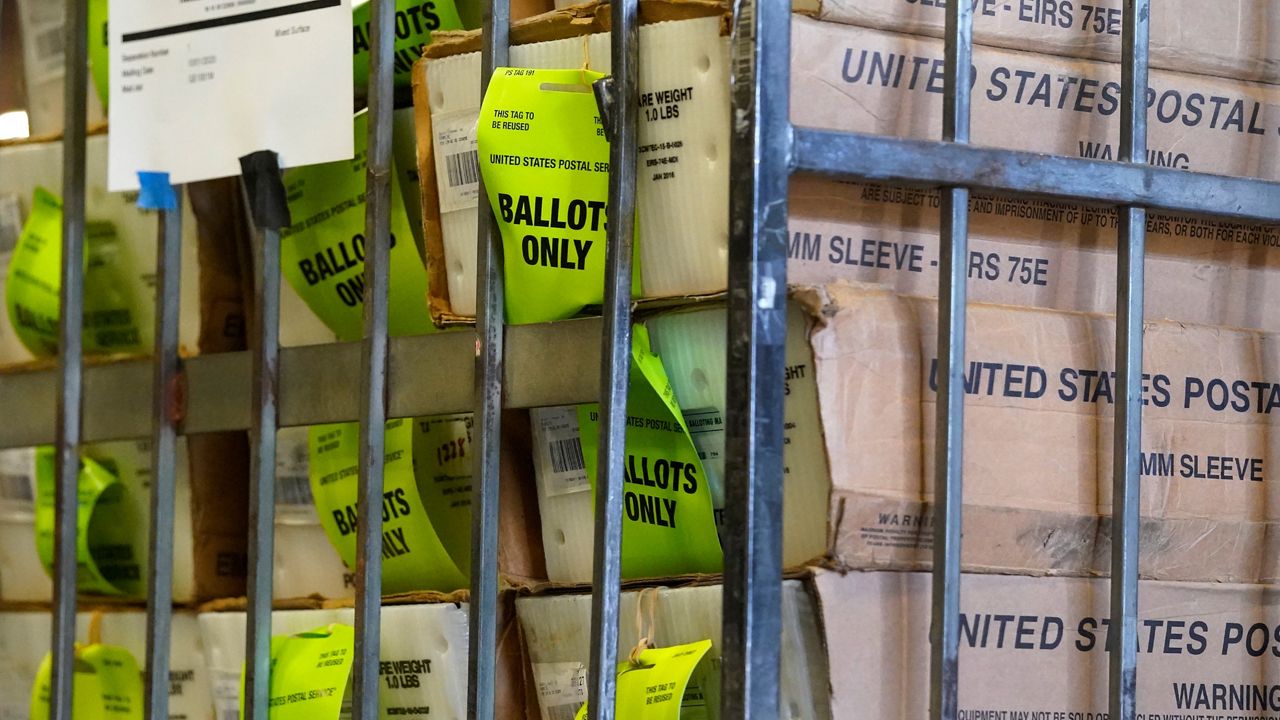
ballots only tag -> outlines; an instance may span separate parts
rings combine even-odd
[[[98,644],[91,644],[84,647],[77,646],[73,669],[73,720],[143,720],[144,687],[138,662],[127,648]],[[50,717],[52,660],[51,655],[46,655],[37,671],[31,697],[30,720],[46,720]]]
[[[387,422],[385,440],[384,490],[380,511],[382,518],[383,591],[387,594],[424,590],[452,591],[468,586],[468,575],[447,551],[459,541],[451,540],[447,546],[433,525],[433,515],[426,512],[416,479],[415,464],[429,477],[438,465],[433,458],[413,456],[414,421],[397,419]],[[312,426],[309,430],[309,469],[312,491],[321,525],[348,568],[355,568],[358,506],[359,427],[357,423]],[[469,506],[460,509],[469,521]],[[468,528],[470,523],[458,522],[457,527]]]
[[[473,459],[471,451],[472,446],[473,414],[465,413],[456,415],[413,418],[412,451],[416,482],[420,500],[442,544],[459,569],[470,569],[471,545],[470,538]]]
[[[355,118],[355,157],[351,160],[289,169],[283,176],[293,223],[281,231],[281,260],[284,277],[317,316],[343,341],[362,338],[364,289],[366,150],[367,111]],[[388,327],[392,336],[434,332],[427,305],[427,277],[424,263],[417,250],[399,186],[397,173],[392,172],[389,179],[391,185],[389,306]]]
[[[396,87],[410,87],[412,66],[421,57],[423,48],[431,42],[431,32],[439,30],[456,30],[464,27],[454,0],[433,0],[427,3],[420,0],[396,0],[394,63],[394,82]],[[353,0],[353,22],[354,82],[359,95],[368,86],[370,45],[372,40],[370,14],[372,3],[368,0]]]
[[[723,557],[715,523],[710,485],[659,357],[651,352],[647,328],[637,324],[633,329],[632,357],[628,392],[622,551],[622,571],[625,578],[669,576],[693,573],[716,573],[722,571]],[[578,406],[583,456],[594,493],[598,480],[599,412],[597,403]]]
[[[271,642],[271,667],[268,705],[270,720],[337,720],[341,717],[348,717],[352,700],[350,686],[354,655],[354,628],[344,624],[333,624],[328,626],[292,635],[273,636]],[[244,673],[242,668],[240,718],[244,718]]]
[[[43,188],[36,188],[31,210],[12,256],[4,286],[6,308],[15,333],[26,348],[37,356],[57,355],[60,298],[59,294],[62,251],[62,207],[59,198]],[[85,228],[84,320],[83,339],[85,353],[92,354],[117,353],[142,353],[148,351],[140,326],[127,252],[111,223],[87,222]]]
[[[618,664],[616,683],[616,720],[706,720],[709,716],[706,698],[696,677],[699,666],[711,646],[710,639],[693,643],[663,648],[653,648],[642,650],[635,659]],[[576,715],[576,720],[585,720],[588,706],[584,703]]]
[[[127,489],[115,472],[93,459],[81,458],[78,476],[77,521],[77,587],[79,592],[96,594],[142,596],[142,569],[134,547],[134,535],[137,524],[126,500]],[[55,489],[54,452],[49,446],[36,449],[36,502],[35,525],[37,552],[43,566],[52,578],[54,543]]]
[[[585,307],[603,303],[608,191],[609,147],[591,86],[602,74],[586,70],[547,70],[500,68],[495,70],[482,104],[477,131],[478,160],[486,192],[502,236],[507,321],[515,325],[571,318]]]

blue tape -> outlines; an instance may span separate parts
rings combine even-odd
[[[169,180],[169,173],[163,172],[148,172],[138,171],[138,175],[140,186],[140,192],[137,204],[139,208],[147,210],[175,210],[177,206],[177,195]]]

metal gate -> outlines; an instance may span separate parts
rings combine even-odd
[[[610,223],[604,320],[504,328],[500,248],[484,191],[480,192],[478,315],[474,339],[459,335],[387,340],[387,308],[393,1],[373,0],[367,217],[365,329],[363,343],[279,352],[279,228],[259,227],[253,352],[179,360],[177,354],[179,212],[166,212],[160,225],[155,360],[83,368],[82,350],[86,45],[86,1],[67,0],[61,355],[57,371],[0,376],[3,404],[30,417],[25,427],[3,426],[0,447],[56,442],[56,523],[53,646],[53,719],[70,720],[75,617],[77,449],[82,441],[152,435],[153,461],[146,673],[148,718],[168,717],[175,434],[249,428],[252,442],[246,712],[250,720],[266,720],[271,623],[275,437],[277,426],[360,420],[360,504],[376,505],[382,489],[384,420],[391,417],[474,409],[478,433],[473,509],[469,717],[494,718],[498,596],[498,482],[502,408],[593,401],[564,376],[539,377],[531,355],[547,339],[600,335],[600,355],[577,361],[600,372],[602,478],[597,491],[589,704],[592,720],[612,719],[618,623],[624,435],[631,326],[629,296],[636,171],[639,46],[637,0],[613,0],[612,79],[599,94],[611,142]],[[947,3],[943,139],[938,143],[792,127],[789,118],[789,0],[735,0],[733,7],[726,507],[722,685],[724,718],[778,718],[784,362],[788,182],[792,172],[942,188],[941,233],[938,394],[930,711],[939,720],[956,719],[959,629],[964,349],[969,193],[977,189],[1089,201],[1118,207],[1117,350],[1111,609],[1120,640],[1110,657],[1110,717],[1135,719],[1144,235],[1147,208],[1280,222],[1280,184],[1145,166],[1149,0],[1124,0],[1120,163],[969,146],[972,3]],[[356,602],[355,720],[376,719],[382,555],[379,513],[366,513],[359,520]],[[482,83],[509,59],[508,0],[488,0],[484,21]],[[296,383],[318,369],[360,374],[360,389],[321,406]],[[407,372],[388,373],[429,357],[436,367],[474,377],[474,392]],[[176,412],[178,387],[186,386],[185,413]],[[56,419],[46,407],[56,397]]]

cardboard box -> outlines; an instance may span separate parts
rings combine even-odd
[[[52,634],[50,611],[0,611],[0,716],[9,720],[25,720],[29,716],[31,696],[38,668],[49,651]],[[170,653],[170,720],[214,720],[210,675],[207,671],[196,614],[187,610],[173,614]],[[100,643],[127,648],[144,671],[146,666],[145,638],[146,614],[136,609],[107,608],[100,611]],[[94,611],[84,611],[77,614],[77,643],[89,643]]]
[[[792,39],[791,118],[799,126],[935,140],[941,138],[943,41],[793,16]],[[976,46],[973,53],[972,144],[1044,153],[1107,159],[1118,159],[1120,66],[1116,64]],[[1280,177],[1280,131],[1280,88],[1269,85],[1152,69],[1149,79],[1148,161],[1153,165],[1216,174],[1258,177],[1273,180]]]
[[[935,302],[873,287],[836,284],[794,291],[788,336],[785,411],[783,559],[787,568],[819,563],[838,568],[924,568],[931,562],[937,309]],[[1103,574],[1109,569],[1115,323],[1109,316],[972,303],[968,313],[964,474],[964,567],[970,571],[1065,575]],[[1270,411],[1280,407],[1270,335],[1254,331],[1154,321],[1146,328],[1142,501],[1141,574],[1154,579],[1253,582],[1276,574],[1275,542],[1267,541],[1276,497],[1268,476],[1273,439]],[[656,314],[645,321],[685,415],[708,408],[724,416],[724,312],[713,307]],[[552,492],[545,480],[551,450],[546,442],[534,445],[548,576],[558,582],[588,582],[591,575],[593,509],[588,492]]]
[[[1115,253],[1117,231],[1115,210],[1062,202],[974,193],[970,203],[970,259],[967,278],[971,301],[1094,313],[1114,311],[1116,282]],[[939,251],[938,192],[871,184],[839,183],[798,176],[791,181],[788,280],[795,285],[814,285],[837,281],[876,284],[906,294],[928,297],[937,295]],[[1280,331],[1280,321],[1263,310],[1280,300],[1280,228],[1152,211],[1148,215],[1145,298],[1145,318]]]
[[[589,594],[519,597],[516,609],[527,650],[531,683],[528,720],[559,720],[572,717],[586,700],[590,650],[591,598]],[[719,584],[626,591],[621,596],[618,653],[623,659],[638,642],[642,631],[631,618],[645,618],[644,632],[654,646],[666,647],[711,639],[712,646],[695,676],[711,708],[719,705],[723,591]],[[782,673],[780,685],[782,716],[788,720],[825,720],[830,717],[827,657],[821,645],[821,630],[814,601],[801,581],[789,580],[783,582],[781,636]]]
[[[380,666],[381,718],[466,718],[468,665],[468,605],[443,596],[423,596],[415,604],[383,606],[382,610]],[[214,689],[214,701],[219,719],[236,715],[240,701],[240,683],[246,644],[246,614],[242,610],[201,612],[199,619],[202,639]],[[524,715],[523,660],[510,597],[500,604],[496,717],[516,718]],[[303,632],[335,623],[354,624],[354,612],[349,606],[293,610],[278,610],[272,613],[272,631],[275,636]]]
[[[1150,18],[1150,65],[1154,68],[1273,83],[1280,80],[1280,64],[1276,64],[1280,6],[1273,0],[1229,0],[1210,5],[1194,0],[1164,0],[1152,4]],[[1086,3],[1058,2],[1039,0],[977,0],[973,12],[973,36],[976,43],[995,47],[1115,62],[1120,61],[1123,0],[1096,0]],[[826,21],[847,23],[896,32],[935,37],[943,37],[946,0],[797,0],[792,7]]]
[[[149,348],[153,345],[157,215],[136,208],[137,193],[108,193],[106,189],[107,135],[95,133],[86,139],[86,219],[112,222],[117,232],[122,250],[119,264],[130,276],[130,287],[138,299],[135,324],[139,332],[142,346]],[[33,140],[0,144],[0,195],[16,196],[22,208],[24,222],[36,187],[44,187],[56,193],[61,190],[62,146],[61,141]],[[201,261],[218,260],[217,256],[200,256],[191,202],[186,193],[181,193],[185,220],[183,224],[179,345],[185,354],[194,355],[199,347],[201,314],[199,277],[204,273],[218,273],[223,269],[211,264],[207,269]],[[24,352],[21,356],[0,358],[5,365],[31,360],[30,354]]]
[[[924,138],[940,137],[940,41],[793,17],[792,120],[800,125]],[[975,300],[1090,312],[1107,312],[1113,305],[1115,210],[1068,203],[975,194],[971,208],[974,265],[970,272]],[[800,176],[791,180],[791,282],[809,284],[840,280],[883,283],[922,296],[936,291],[937,195],[932,191],[825,182]],[[475,149],[473,129],[480,99],[474,79],[478,64],[475,36],[452,34],[433,45],[415,73],[426,257],[431,278],[432,314],[439,322],[465,321],[475,312],[475,185],[447,166]],[[1113,156],[1118,127],[1111,101],[1099,100],[1104,84],[1118,81],[1118,69],[1106,63],[981,48],[975,54],[974,143],[1072,155]],[[1269,329],[1261,311],[1279,283],[1268,281],[1280,235],[1275,227],[1154,212],[1149,217],[1149,317]],[[1152,162],[1200,171],[1273,177],[1276,169],[1266,152],[1279,120],[1272,86],[1153,71]],[[727,165],[702,163],[724,144],[708,134],[710,145],[687,143],[686,154],[697,146],[708,153],[681,158],[686,168],[711,171],[691,193],[704,213],[665,201],[657,218],[642,214],[653,186],[642,173],[638,190],[641,263],[646,297],[693,296],[724,290],[727,205],[711,189],[727,186]],[[687,86],[700,90],[707,77],[727,73],[727,47],[709,25],[694,32],[688,20],[655,24],[642,42],[667,87]],[[566,9],[519,26],[512,38],[541,41],[514,49],[514,64],[578,63],[582,46],[557,38],[598,29],[595,5]],[[1024,88],[1019,102],[1017,71],[1052,80],[1054,92],[1079,89],[1086,79],[1095,99],[1048,108],[1031,103],[1033,87]],[[679,118],[698,113],[695,135],[729,124],[728,97],[686,105]],[[1200,113],[1167,122],[1175,97],[1207,105]],[[680,37],[682,52],[700,52],[709,69],[666,51],[661,37]],[[644,3],[654,11],[693,13],[696,3]],[[1011,75],[1003,94],[990,78],[1007,70]],[[875,56],[877,81],[866,83]],[[1226,98],[1214,120],[1214,97]],[[856,74],[864,50],[869,58]]]
[[[346,567],[320,524],[311,491],[308,463],[308,428],[284,428],[278,432],[277,467],[276,541],[274,563],[274,598],[285,601],[308,599],[344,601],[354,599],[355,583],[354,569]],[[530,589],[545,585],[548,577],[541,538],[541,530],[530,460],[532,454],[527,414],[522,411],[508,411],[503,418],[502,466],[498,563],[501,582],[507,587]],[[437,517],[435,528],[464,575],[471,573],[469,532],[460,536],[454,533],[460,526],[442,524]],[[460,486],[460,507],[471,508],[470,486]],[[386,595],[399,601],[418,597],[417,592]],[[418,483],[428,482],[428,478],[418,474]],[[437,588],[444,590],[463,590],[467,588]],[[459,515],[449,514],[456,522]],[[469,521],[463,524],[469,530]]]
[[[641,4],[640,52],[651,60],[640,67],[640,92],[652,95],[677,88],[679,100],[653,103],[640,121],[637,203],[641,283],[646,296],[665,297],[720,291],[724,288],[727,254],[728,170],[728,58],[721,6],[713,3],[654,1]],[[425,243],[433,318],[449,323],[475,315],[477,172],[470,172],[476,159],[475,127],[480,107],[478,33],[440,33],[413,72]],[[542,68],[579,67],[586,61],[593,70],[609,73],[608,4],[591,3],[549,13],[512,26],[511,65]]]
[[[959,715],[967,720],[1029,718],[1099,718],[1107,715],[1109,624],[1108,582],[1099,579],[966,575],[962,577],[959,673]],[[1274,633],[1280,614],[1275,588],[1269,586],[1144,582],[1139,591],[1137,712],[1144,717],[1265,717],[1276,709]],[[920,573],[816,573],[812,585],[822,617],[826,653],[830,659],[833,719],[894,720],[924,717],[928,710],[929,633],[930,576]]]

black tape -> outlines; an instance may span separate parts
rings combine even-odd
[[[259,229],[279,230],[291,225],[291,217],[288,206],[286,193],[282,180],[277,153],[270,151],[257,151],[240,158],[240,162],[251,214]]]
[[[591,86],[595,97],[606,139],[612,142],[613,126],[612,120],[613,108],[613,76],[605,76],[595,81]]]

